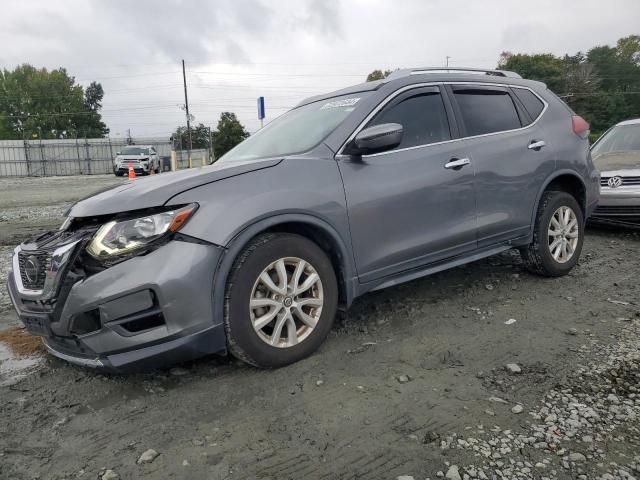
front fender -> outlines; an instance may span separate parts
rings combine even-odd
[[[252,238],[264,231],[280,224],[293,223],[309,225],[325,233],[339,253],[347,303],[351,302],[354,297],[357,277],[351,243],[343,185],[335,160],[318,158],[297,158],[286,160],[276,167],[257,171],[193,189],[173,198],[171,203],[176,205],[197,202],[201,207],[180,232],[225,247],[225,251],[215,270],[213,299],[216,318],[222,319],[224,304],[224,291],[229,273],[237,256]]]

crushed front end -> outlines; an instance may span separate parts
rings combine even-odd
[[[88,248],[107,219],[76,219],[65,223],[65,228],[38,236],[15,248],[8,284],[9,294],[20,319],[30,333],[41,336],[48,351],[53,355],[78,365],[119,372],[151,369],[225,350],[225,338],[221,320],[214,318],[212,305],[213,275],[223,248],[171,231],[141,248],[107,259],[98,259],[88,253]]]

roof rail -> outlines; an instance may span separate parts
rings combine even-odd
[[[451,67],[426,67],[422,68],[418,68],[398,69],[391,73],[385,80],[389,81],[411,75],[427,74],[432,73],[449,73],[453,72],[458,73],[463,73],[482,74],[492,76],[497,76],[513,78],[523,78],[518,74],[511,71],[473,68]]]

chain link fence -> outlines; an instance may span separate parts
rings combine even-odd
[[[167,139],[149,138],[121,139],[100,138],[95,139],[33,140],[8,140],[0,141],[0,177],[17,176],[54,176],[107,174],[113,172],[113,160],[118,152],[124,147],[130,144],[145,145],[153,145],[161,157],[171,157],[171,144]],[[199,166],[200,157],[195,156],[196,151],[192,151],[192,166]],[[180,162],[179,167],[184,168],[189,167],[186,152],[178,158],[183,157],[187,160]]]

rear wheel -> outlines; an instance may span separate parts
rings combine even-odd
[[[327,256],[315,243],[301,236],[290,234],[265,234],[254,239],[239,256],[234,265],[225,293],[225,327],[229,349],[234,356],[257,367],[266,368],[280,367],[297,361],[308,356],[318,348],[330,331],[336,312],[338,296],[337,282],[331,262]]]
[[[541,275],[554,277],[566,275],[578,262],[582,247],[584,235],[584,220],[581,208],[573,196],[565,192],[550,191],[543,194],[537,212],[532,243],[521,250],[521,255],[526,266],[530,271]]]

